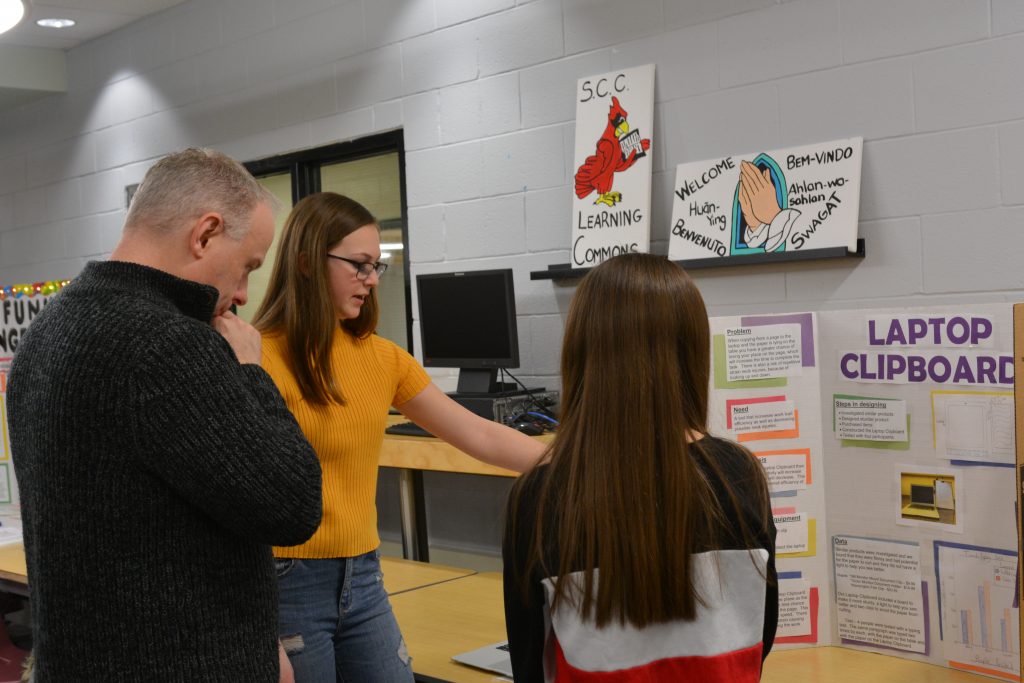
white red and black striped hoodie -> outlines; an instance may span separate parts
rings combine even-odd
[[[775,529],[766,500],[764,509],[753,509],[760,465],[750,453],[735,443],[707,436],[688,450],[711,483],[722,504],[728,527],[721,530],[719,547],[702,549],[692,557],[696,588],[707,604],[699,607],[696,619],[655,624],[642,629],[615,621],[600,629],[565,600],[554,613],[550,609],[555,577],[530,576],[528,598],[522,591],[522,573],[537,520],[537,503],[547,469],[543,466],[524,477],[515,526],[508,517],[503,545],[506,623],[515,683],[650,683],[657,681],[716,683],[754,683],[760,679],[761,664],[773,644],[777,623],[778,596],[774,551]],[[732,508],[720,478],[705,461],[712,458],[735,491],[742,509],[738,512]],[[743,543],[737,514],[743,514],[748,529],[759,534],[752,549]],[[547,567],[559,567],[558,551],[548,551]],[[583,571],[576,571],[571,578],[582,586]],[[600,581],[600,568],[594,575]]]

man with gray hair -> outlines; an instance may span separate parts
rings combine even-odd
[[[150,169],[132,201],[121,240],[108,262],[91,262],[37,317],[17,349],[10,373],[8,400],[11,447],[21,494],[30,591],[36,682],[217,682],[276,683],[281,673],[277,630],[277,589],[271,547],[299,544],[314,534],[321,517],[320,464],[269,376],[260,368],[261,336],[229,309],[246,301],[248,274],[261,264],[275,232],[270,196],[239,163],[211,150],[190,149],[165,157]]]

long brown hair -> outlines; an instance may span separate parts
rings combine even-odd
[[[695,284],[682,268],[661,256],[632,254],[614,257],[590,271],[580,283],[568,313],[561,357],[562,401],[561,425],[549,452],[549,466],[533,470],[518,481],[511,494],[510,523],[516,524],[520,496],[528,477],[542,476],[539,506],[525,576],[527,582],[538,568],[555,579],[554,604],[566,599],[600,627],[615,619],[638,627],[679,618],[692,620],[702,599],[694,587],[691,554],[714,546],[724,518],[723,505],[690,453],[702,446],[690,440],[707,432],[710,337],[706,308]],[[557,548],[559,567],[545,567],[546,548]],[[740,503],[725,477],[721,477],[731,506],[738,511]],[[583,569],[583,585],[574,590],[570,573]],[[768,509],[766,485],[760,487],[763,500],[754,502],[756,509]],[[740,518],[742,539],[749,542],[754,536]],[[713,471],[721,474],[711,458],[706,458]],[[594,594],[595,568],[601,571]],[[543,520],[551,520],[553,527],[546,529]]]
[[[334,335],[339,328],[335,307],[331,298],[326,253],[347,235],[367,225],[377,225],[377,221],[367,209],[357,202],[338,193],[322,192],[307,196],[294,206],[286,221],[266,293],[252,322],[260,332],[282,332],[287,342],[287,360],[305,400],[324,405],[333,400],[344,405],[345,398],[331,363],[331,348]],[[341,320],[340,328],[359,339],[375,332],[378,318],[378,304],[374,287],[356,319]]]

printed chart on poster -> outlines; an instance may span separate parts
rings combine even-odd
[[[668,256],[673,260],[690,260],[840,247],[855,252],[857,245],[862,147],[862,138],[851,138],[792,148],[759,151],[677,165]]]
[[[1020,636],[1015,601],[1017,562],[1017,552],[937,541],[935,545],[935,566],[940,589],[941,627],[945,656],[952,667],[1014,680],[1018,672]]]
[[[589,268],[617,254],[649,251],[655,66],[652,64],[579,79],[576,90],[576,117],[571,238],[572,268]]]

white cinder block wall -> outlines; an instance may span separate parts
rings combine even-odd
[[[587,0],[193,0],[68,52],[70,91],[0,114],[0,284],[75,276],[87,260],[107,255],[117,241],[124,214],[124,186],[138,181],[154,158],[183,146],[207,144],[245,161],[402,127],[405,137],[412,274],[457,268],[512,267],[516,272],[523,375],[555,386],[563,316],[573,285],[529,280],[529,272],[568,261],[575,82],[579,77],[652,62],[657,66],[652,239],[655,250],[666,251],[675,165],[681,162],[857,135],[865,137],[860,231],[868,246],[866,260],[697,272],[712,314],[1014,300],[1024,298],[1024,269],[1017,261],[1024,248],[1024,2],[1011,0],[634,0],[629,3]]]

